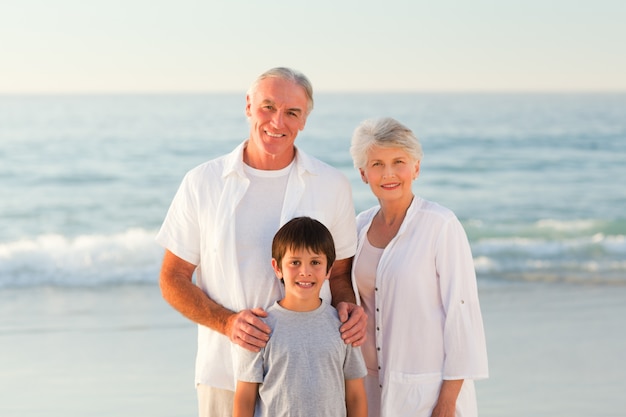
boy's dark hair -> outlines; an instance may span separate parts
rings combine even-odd
[[[287,250],[292,250],[307,249],[317,254],[324,254],[327,259],[327,273],[334,262],[336,256],[334,242],[333,238],[329,230],[319,221],[308,217],[296,217],[289,221],[280,228],[274,237],[272,244],[272,258],[274,258],[280,267],[282,264],[282,260]]]

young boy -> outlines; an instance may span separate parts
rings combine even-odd
[[[238,347],[237,383],[234,401],[234,417],[287,416],[350,416],[367,417],[367,405],[363,379],[367,372],[360,350],[344,343],[339,332],[340,322],[336,309],[320,299],[319,294],[323,284],[329,278],[330,270],[335,259],[335,250],[332,236],[326,227],[318,221],[307,217],[297,217],[288,222],[276,233],[272,245],[272,265],[277,276],[284,284],[285,296],[267,310],[268,316],[265,320],[272,330],[271,337],[265,348],[256,353]]]

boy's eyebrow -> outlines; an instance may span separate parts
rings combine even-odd
[[[288,255],[284,255],[283,258],[286,259],[300,259],[304,256]],[[311,257],[313,258],[324,257],[325,255],[324,253],[320,253],[310,252],[312,253]]]

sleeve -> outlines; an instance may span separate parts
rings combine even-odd
[[[156,242],[184,260],[198,266],[200,260],[200,229],[198,219],[198,200],[194,189],[191,175],[188,173],[184,178],[170,206],[165,219],[156,237]]]
[[[339,191],[334,194],[334,199],[335,215],[330,230],[335,241],[336,252],[338,260],[350,258],[354,256],[357,246],[357,238],[355,212],[350,184],[346,178],[342,176],[340,183]]]
[[[239,381],[255,383],[263,383],[263,362],[264,348],[259,352],[252,352],[240,346],[236,346],[236,355],[235,378]]]
[[[346,345],[347,349],[346,353],[346,357],[344,363],[344,379],[347,380],[362,378],[367,375],[367,371],[363,356],[362,355],[360,347],[354,347],[351,345]]]
[[[482,379],[488,377],[487,351],[483,324],[478,295],[475,271],[470,246],[465,232],[461,224],[455,216],[445,223],[437,243],[436,256],[436,262],[440,283],[441,298],[446,317],[443,331],[445,356],[443,374],[444,379]]]

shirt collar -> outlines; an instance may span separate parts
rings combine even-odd
[[[226,177],[233,174],[236,174],[243,178],[247,178],[244,171],[243,152],[248,142],[247,140],[240,144],[230,153],[226,155],[222,177]],[[319,168],[315,159],[311,157],[296,147],[295,150],[296,168],[300,176],[307,172],[312,175],[318,175]]]

